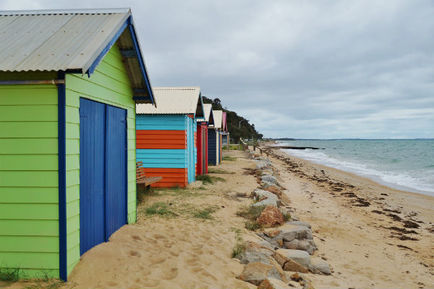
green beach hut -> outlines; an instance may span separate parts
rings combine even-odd
[[[81,255],[94,246],[109,239],[111,234],[125,224],[136,222],[136,203],[135,106],[137,102],[154,104],[152,92],[129,8],[92,10],[0,11],[0,271],[16,270],[21,278],[31,278],[44,276],[65,279],[79,261]]]

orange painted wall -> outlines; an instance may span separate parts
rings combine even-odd
[[[186,131],[182,130],[136,130],[136,148],[139,149],[187,149],[187,142]]]
[[[187,168],[144,168],[145,173],[147,177],[160,177],[164,178],[160,181],[151,185],[151,187],[177,187],[175,186],[183,187],[187,187],[188,181]]]

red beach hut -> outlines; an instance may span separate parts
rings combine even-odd
[[[196,170],[197,175],[202,175],[208,173],[208,124],[214,124],[212,113],[212,104],[203,104],[204,112],[204,118],[200,119],[197,119],[197,172]]]

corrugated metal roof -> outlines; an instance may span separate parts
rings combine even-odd
[[[68,10],[60,11],[56,10],[40,11],[0,11],[0,70],[5,71],[55,71],[80,70],[85,74],[93,62],[113,38],[131,14],[130,9],[106,9],[102,10]]]
[[[143,101],[152,101],[152,89],[150,85],[143,59],[131,19],[131,10],[127,8],[119,9],[91,9],[69,10],[9,11],[0,11],[0,71],[20,72],[29,71],[71,71],[85,73],[92,73],[95,66],[108,51],[115,40],[121,51],[130,54],[123,57],[132,85],[135,90],[135,96],[146,99]]]
[[[204,110],[205,121],[209,122],[210,120],[211,112],[212,108],[212,104],[203,104]]]
[[[217,129],[221,129],[222,127],[222,119],[223,111],[221,110],[213,110],[214,122],[214,127]]]
[[[200,87],[153,87],[154,96],[158,105],[155,107],[149,104],[136,104],[136,114],[194,114],[198,117],[203,117],[203,112],[202,101],[200,101]]]

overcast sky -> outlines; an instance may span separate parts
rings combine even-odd
[[[131,7],[152,86],[200,86],[204,96],[220,98],[226,107],[246,117],[267,137],[329,138],[397,138],[434,137],[434,1],[367,0],[269,1],[237,0],[221,1],[187,0],[179,1],[149,0],[135,1],[63,0],[29,1],[0,0],[0,9],[29,9]]]

